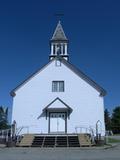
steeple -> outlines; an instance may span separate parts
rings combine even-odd
[[[53,35],[51,40],[50,41],[51,49],[50,60],[56,57],[57,56],[63,57],[64,59],[68,60],[69,56],[68,58],[68,49],[67,51],[68,47],[68,40],[65,34],[60,21],[59,21]]]

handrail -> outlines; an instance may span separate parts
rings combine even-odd
[[[23,129],[27,129],[27,133],[29,133],[29,126],[22,126],[16,129],[16,136],[19,136],[21,132]]]
[[[90,134],[91,142],[94,143],[95,143],[95,132],[93,128],[91,127],[87,128],[89,127],[81,126],[76,126],[75,129],[76,133],[80,133]],[[78,131],[79,128],[79,132]]]
[[[7,143],[9,139],[14,139],[14,140],[19,136],[21,131],[25,128],[27,128],[27,134],[28,132],[28,126],[24,126],[17,128],[16,129],[11,126],[11,128],[7,129],[1,129],[0,132],[0,139],[1,141],[5,140]]]
[[[90,133],[92,132],[92,135],[94,133],[93,129],[91,127],[87,128],[89,127],[80,126],[76,126],[75,129],[76,133]],[[79,128],[79,132],[78,131]]]
[[[0,141],[3,141],[8,142],[9,138],[12,138],[12,129],[10,128],[11,129],[6,129],[2,130],[4,129],[0,130]]]

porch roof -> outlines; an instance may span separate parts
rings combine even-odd
[[[72,112],[73,109],[70,107],[58,97],[56,98],[44,108],[43,107],[43,112],[48,111],[55,111],[53,112],[57,111],[59,112],[62,111],[67,111]],[[59,104],[62,104],[57,106],[53,105],[54,104],[55,104],[58,100]]]

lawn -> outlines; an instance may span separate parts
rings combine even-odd
[[[108,143],[120,143],[120,140],[112,138],[108,138]]]

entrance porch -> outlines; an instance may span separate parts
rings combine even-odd
[[[72,108],[70,107],[64,102],[59,98],[57,98],[54,100],[43,109],[43,112],[46,118],[47,121],[48,119],[48,134],[67,134],[67,119],[71,118],[70,117],[71,112],[72,114]]]

